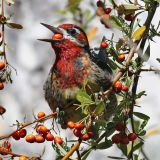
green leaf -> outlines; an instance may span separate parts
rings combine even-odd
[[[105,109],[105,105],[103,101],[101,101],[101,102],[97,104],[95,111],[96,116],[97,115],[101,115],[104,111]]]
[[[101,143],[96,146],[96,149],[102,149],[100,150],[110,148],[112,145],[112,141],[111,140],[107,140],[107,141]]]
[[[134,115],[139,118],[147,121],[151,118],[150,117],[142,113],[138,112],[133,112]]]
[[[127,155],[127,145],[120,144],[118,147],[122,152],[126,157]]]
[[[137,134],[140,136],[143,136],[147,133],[145,132],[147,131],[143,130]]]
[[[14,23],[8,23],[6,24],[9,28],[16,29],[22,29],[24,27],[22,25]]]
[[[155,59],[160,63],[160,58]]]
[[[147,96],[146,91],[143,91],[141,92],[136,95],[136,99],[138,99],[142,97],[142,96],[146,96],[146,94]]]
[[[148,120],[144,120],[140,126],[140,128],[142,131],[147,124],[148,122]]]
[[[142,147],[144,143],[142,142],[140,142],[134,146],[132,150],[132,152],[133,152]],[[131,150],[130,153],[129,152],[128,157],[131,157],[129,155],[131,154]]]
[[[112,156],[108,156],[108,158],[112,159],[125,160],[127,158],[116,157]]]
[[[143,55],[142,60],[146,62],[149,60],[150,56],[150,42],[144,54]]]
[[[82,158],[82,160],[86,160],[89,155],[90,154],[92,150],[88,150],[90,151],[86,152]]]
[[[92,104],[93,102],[90,96],[85,92],[81,90],[81,91],[78,92],[76,96],[76,99],[82,104]]]

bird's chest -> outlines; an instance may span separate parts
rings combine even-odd
[[[63,59],[61,59],[57,62],[56,67],[56,73],[55,75],[58,82],[60,88],[63,89],[70,89],[75,87],[79,87],[83,85],[83,84],[87,79],[90,74],[91,65],[90,63],[90,59],[86,56],[81,56],[83,57],[79,57],[72,59],[67,59],[69,60]]]

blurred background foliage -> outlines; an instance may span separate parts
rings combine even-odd
[[[100,22],[98,17],[96,17],[96,0],[62,0],[60,1],[54,0],[31,0],[26,1],[20,0],[16,0],[14,5],[6,8],[6,15],[13,15],[13,20],[23,25],[23,30],[17,30],[13,31],[8,28],[6,29],[7,47],[7,56],[8,60],[12,66],[17,69],[17,75],[13,71],[13,84],[8,84],[5,90],[1,91],[0,103],[8,110],[0,120],[0,135],[8,133],[13,129],[11,126],[16,120],[23,121],[26,115],[26,121],[33,120],[32,112],[44,111],[50,114],[50,110],[44,99],[43,92],[43,83],[44,83],[50,68],[53,63],[55,56],[50,46],[37,41],[37,39],[52,36],[51,33],[40,25],[41,22],[57,26],[62,23],[75,23],[81,26],[86,31],[92,47],[98,47],[104,34],[107,38],[111,38],[113,31],[117,40],[122,34],[117,30],[106,29]],[[149,123],[148,128],[145,150],[150,157],[155,160],[159,160],[160,154],[158,151],[160,145],[157,139],[160,138],[159,122],[160,118],[160,110],[159,106],[160,104],[159,100],[160,80],[159,76],[152,73],[143,73],[140,82],[139,91],[147,90],[147,96],[138,101],[139,105],[144,106],[138,110],[150,115],[151,119]],[[44,149],[44,145],[32,144],[32,147],[23,140],[17,142],[16,140],[11,139],[13,146],[13,152],[22,153],[33,155],[37,154],[38,155],[42,153]],[[107,155],[121,155],[121,152],[116,147],[108,148],[105,152],[99,150],[91,154],[88,160],[94,160],[101,158],[101,160],[106,160]],[[151,50],[152,54],[150,60],[146,66],[152,64],[158,68],[159,64],[156,62],[156,58],[159,57],[158,51],[160,42],[159,38],[156,38],[157,43],[151,43]],[[51,147],[51,143],[45,143],[45,152],[42,159],[47,160],[55,158],[55,153]],[[69,130],[65,131],[62,130],[60,134],[65,138],[66,134],[70,138],[71,134]],[[160,9],[158,9],[152,24],[157,24],[157,19],[160,15]],[[142,23],[145,19],[146,14],[140,16]],[[117,3],[126,2],[121,0],[117,0]],[[111,6],[111,4],[108,0],[106,5]],[[50,126],[51,120],[45,124]],[[27,131],[32,130],[29,127]]]

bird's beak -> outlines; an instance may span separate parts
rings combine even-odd
[[[47,24],[41,23],[41,24],[50,30],[54,33],[63,34],[61,30],[60,29]],[[37,40],[48,42],[54,43],[58,41],[59,41],[61,40],[47,39],[39,39]]]

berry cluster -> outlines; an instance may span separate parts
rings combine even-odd
[[[5,153],[6,151],[9,152],[11,151],[11,143],[9,141],[5,141],[1,144],[0,149],[0,154],[3,155],[8,155]],[[4,152],[3,153],[3,151],[4,151]]]
[[[31,143],[37,142],[38,143],[43,143],[45,140],[50,141],[54,141],[55,143],[62,144],[63,142],[62,138],[58,136],[53,136],[53,135],[47,127],[42,124],[39,124],[39,125],[35,127],[36,135],[32,134],[32,133],[27,135],[27,133],[26,129],[17,130],[17,131],[12,134],[12,137],[16,140],[20,140],[18,139],[26,137],[25,138],[26,142]],[[40,118],[38,119],[45,117],[45,113],[43,112],[39,112],[37,116],[37,118]]]
[[[3,61],[0,61],[0,72],[3,72],[4,68],[5,70],[6,65]],[[0,90],[3,90],[4,88],[4,84],[2,78],[0,81]]]
[[[112,142],[116,144],[120,144],[118,143],[126,145],[129,144],[129,141],[133,141],[136,140],[137,136],[137,134],[135,133],[130,133],[127,135],[125,131],[126,130],[126,126],[122,123],[117,123],[115,127],[116,130],[120,132],[115,134],[112,136]]]
[[[129,88],[127,85],[123,85],[122,82],[118,81],[114,84],[114,89],[116,92],[125,91],[123,92],[128,92]]]
[[[73,129],[74,129],[73,132],[74,135],[82,140],[86,141],[92,138],[93,138],[94,134],[92,131],[86,129],[86,128],[83,124],[78,122],[79,123],[75,123],[71,121],[70,120],[67,124],[68,128]]]

